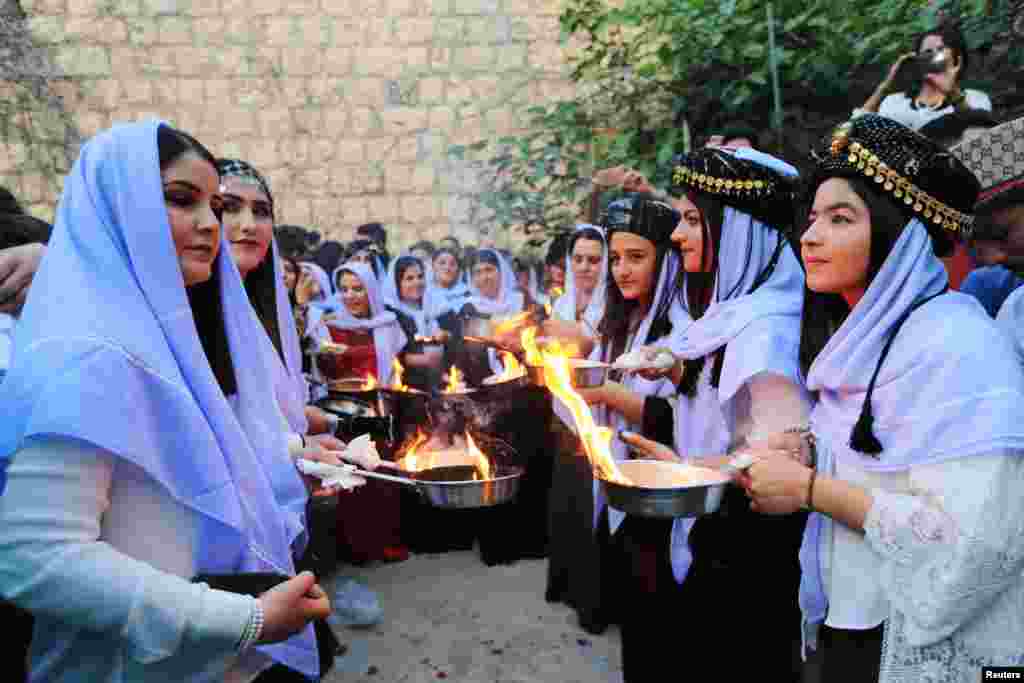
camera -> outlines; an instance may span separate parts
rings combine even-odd
[[[929,51],[906,60],[900,68],[900,75],[914,82],[918,82],[928,75],[945,71],[949,64],[951,56],[946,49],[934,51]]]

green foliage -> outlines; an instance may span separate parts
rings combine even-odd
[[[703,132],[732,120],[744,120],[766,128],[772,103],[767,4],[761,0],[625,0],[613,8],[603,0],[566,0],[560,18],[562,38],[583,46],[571,63],[572,77],[582,94],[578,100],[529,109],[528,133],[477,148],[495,171],[482,200],[500,226],[525,228],[530,234],[558,229],[573,221],[590,189],[592,169],[624,164],[637,168],[657,185],[665,186],[671,156],[690,147],[690,126]],[[937,24],[944,14],[962,17],[971,48],[992,40],[999,31],[1000,17],[984,15],[987,0],[948,0],[934,4],[924,0],[877,0],[852,4],[823,0],[774,0],[776,55],[783,104],[834,113],[836,121],[860,102],[851,102],[851,82],[866,74],[873,79],[912,45],[915,35]]]

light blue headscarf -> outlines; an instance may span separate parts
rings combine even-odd
[[[272,369],[274,374],[276,393],[281,410],[294,433],[305,434],[308,430],[308,423],[305,413],[306,398],[308,394],[308,386],[302,371],[302,353],[291,305],[281,274],[281,260],[276,240],[272,238],[270,257],[274,258],[275,307],[284,363],[276,353]]]
[[[303,533],[307,491],[288,456],[279,417],[269,397],[274,395],[273,377],[259,369],[270,367],[275,351],[252,310],[224,236],[215,266],[220,280],[224,325],[238,387],[229,405],[209,365],[194,322],[165,208],[157,145],[158,121],[116,126],[88,141],[67,178],[48,250],[35,279],[15,335],[15,357],[0,392],[5,414],[0,424],[0,460],[6,461],[31,440],[58,437],[77,439],[139,466],[177,501],[198,514],[194,564],[198,573],[269,572],[293,575],[292,545]],[[285,643],[258,648],[275,660],[313,677],[319,672],[313,628],[308,627]]]

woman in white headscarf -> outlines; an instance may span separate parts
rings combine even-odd
[[[394,313],[386,309],[378,280],[369,264],[350,261],[337,269],[339,307],[322,318],[317,334],[334,344],[330,353],[321,353],[318,357],[319,370],[329,379],[365,379],[372,375],[380,385],[389,386],[395,379],[393,364],[408,341]],[[373,482],[350,494],[340,497],[337,510],[339,555],[357,564],[373,561],[405,560],[409,556],[400,535],[400,490],[387,483]]]
[[[673,203],[683,216],[672,237],[684,266],[677,285],[689,323],[678,327],[662,346],[678,358],[674,366],[653,376],[670,375],[678,393],[671,401],[651,397],[643,407],[646,432],[668,431],[667,448],[636,438],[624,437],[649,457],[716,467],[740,446],[762,443],[775,446],[787,431],[804,425],[810,406],[799,373],[798,348],[804,281],[800,265],[784,233],[792,222],[796,170],[784,162],[752,150],[707,149],[679,158],[675,171],[678,199]],[[800,572],[793,558],[802,536],[805,514],[768,519],[751,512],[741,489],[728,490],[719,513],[699,518],[682,518],[663,528],[655,539],[660,560],[656,570],[664,585],[639,572],[632,575],[631,599],[654,611],[700,613],[703,619],[681,623],[669,635],[652,621],[647,628],[622,630],[626,680],[644,680],[636,671],[667,667],[668,648],[678,636],[712,659],[730,649],[721,635],[723,628],[749,644],[750,661],[733,664],[738,676],[754,675],[780,681],[800,681],[798,589]],[[752,596],[731,589],[754,582],[766,588]],[[737,613],[747,607],[753,614],[737,619]]]
[[[0,425],[0,459],[12,461],[7,488],[0,499],[0,593],[36,616],[30,656],[33,681],[249,681],[276,661],[311,678],[321,673],[310,619],[326,617],[330,605],[308,572],[256,597],[210,589],[213,576],[259,572],[286,577],[294,573],[293,553],[302,550],[307,492],[290,458],[277,407],[271,368],[276,353],[255,317],[211,206],[220,183],[212,155],[195,140],[156,121],[114,127],[87,142],[65,183],[53,237],[16,332],[15,359],[0,394],[5,413]]]
[[[604,313],[608,264],[604,234],[600,227],[587,224],[579,224],[569,240],[566,262],[566,292],[554,302],[553,316],[545,322],[543,329],[545,335],[566,340],[578,346],[583,356],[588,356],[594,345],[594,340],[598,335],[597,328]]]
[[[465,298],[469,296],[469,287],[464,281],[460,254],[456,249],[449,247],[441,247],[432,255],[432,269],[433,278],[430,289],[434,291],[439,300],[457,309]]]
[[[979,181],[948,151],[886,117],[866,115],[843,125],[816,150],[815,194],[801,248],[808,275],[801,336],[801,360],[809,389],[818,396],[810,420],[815,456],[810,463],[763,451],[742,481],[758,511],[782,514],[804,505],[812,510],[799,557],[803,573],[800,595],[808,647],[821,649],[822,680],[903,682],[937,680],[964,683],[977,680],[982,666],[1021,666],[1024,637],[1024,451],[1024,374],[1009,344],[974,298],[949,290],[947,274],[939,258],[952,250],[953,238],[970,235]]]
[[[617,200],[609,205],[601,221],[608,237],[611,277],[608,281],[605,313],[599,326],[599,343],[591,354],[592,359],[612,362],[622,355],[663,339],[673,331],[674,308],[679,307],[673,291],[679,259],[671,244],[670,237],[680,215],[668,205],[645,198]],[[635,616],[630,605],[618,599],[627,573],[623,566],[630,553],[621,544],[624,514],[608,507],[597,480],[593,486],[592,526],[580,528],[579,552],[590,564],[589,576],[593,584],[586,603],[580,610],[581,623],[590,631],[601,631],[610,623],[631,624]],[[649,381],[633,374],[595,389],[579,390],[587,402],[593,404],[596,423],[613,429],[616,435],[611,444],[612,455],[618,462],[628,458],[627,445],[616,436],[624,430],[640,431],[645,397],[652,395],[665,395],[674,389],[668,380]],[[582,573],[572,572],[571,582],[584,581]],[[591,544],[588,539],[595,534],[597,539]]]
[[[408,340],[398,323],[396,315],[386,309],[380,285],[370,265],[358,262],[350,262],[341,266],[335,271],[338,288],[333,309],[321,318],[314,333],[316,338],[330,341],[334,346],[330,355],[321,355],[318,359],[319,370],[330,379],[354,378],[364,379],[371,374],[380,384],[389,385],[393,378],[393,362]]]
[[[429,284],[422,259],[409,255],[403,255],[391,261],[384,284],[384,300],[386,308],[397,316],[399,324],[409,341],[400,354],[400,361],[406,369],[405,381],[407,385],[428,391],[438,386],[441,378],[442,347],[436,344],[426,345],[418,341],[416,337],[432,337],[447,338],[448,333],[440,329],[435,315],[441,305]]]
[[[511,318],[524,310],[525,298],[517,285],[514,270],[506,258],[494,249],[486,248],[477,251],[471,266],[470,296],[461,303],[458,316],[464,321],[474,318],[482,318],[497,322]],[[456,343],[455,350],[456,362],[471,385],[478,385],[489,375],[500,373],[503,367],[495,351],[474,346],[462,346]],[[461,328],[455,333],[456,341],[461,335]]]
[[[463,306],[472,306],[477,313],[497,319],[510,317],[524,310],[525,300],[523,294],[518,290],[514,271],[506,258],[494,249],[481,249],[476,252],[476,256],[471,268],[470,296]]]

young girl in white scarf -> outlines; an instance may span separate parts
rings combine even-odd
[[[965,683],[978,680],[982,666],[1021,666],[1024,637],[1024,505],[1024,374],[1008,342],[973,298],[948,290],[947,275],[938,257],[950,252],[953,238],[970,236],[979,182],[954,156],[927,139],[884,117],[866,115],[843,125],[815,151],[814,197],[801,245],[808,285],[802,326],[801,359],[809,389],[818,396],[810,420],[816,464],[764,451],[742,480],[757,511],[783,514],[804,505],[812,510],[800,555],[803,572],[801,599],[807,645],[822,650],[822,680],[903,682],[937,680]]]

